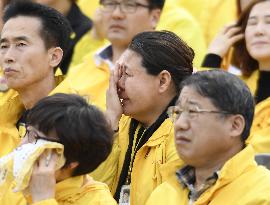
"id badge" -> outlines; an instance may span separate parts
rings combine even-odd
[[[119,205],[130,205],[130,185],[123,185],[121,188],[119,203]]]

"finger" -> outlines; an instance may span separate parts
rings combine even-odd
[[[244,38],[244,34],[239,34],[237,35],[236,35],[231,38],[230,38],[229,42],[231,46],[232,45],[239,41],[240,40]]]
[[[239,27],[234,27],[230,29],[229,29],[225,35],[229,38],[230,38],[236,35],[237,33],[238,35],[241,31],[241,28]]]
[[[58,158],[59,158],[59,156],[54,150],[51,154],[51,156],[49,164],[48,163],[48,168],[53,168],[51,169],[55,170]]]
[[[237,25],[236,24],[235,22],[233,23],[231,23],[223,27],[222,31],[223,33],[227,33],[228,31],[229,30]]]

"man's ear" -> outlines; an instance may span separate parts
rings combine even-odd
[[[161,12],[161,10],[159,9],[154,9],[152,10],[151,11],[151,16],[150,21],[152,29],[156,29],[158,23],[160,18]]]
[[[167,70],[164,70],[160,72],[158,76],[159,82],[158,81],[159,85],[158,85],[159,87],[159,92],[162,93],[169,89],[172,80],[171,75]]]
[[[63,57],[63,50],[59,47],[52,47],[54,48],[50,48],[48,52],[49,52],[49,65],[54,68],[55,67],[59,65]]]
[[[243,116],[239,114],[231,116],[231,135],[232,137],[236,137],[241,136],[245,127],[245,120]]]

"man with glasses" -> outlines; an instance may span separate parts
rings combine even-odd
[[[11,189],[1,190],[3,195],[0,199],[0,204],[5,205],[9,204],[16,205],[34,204],[39,205],[115,205],[117,205],[106,185],[96,181],[87,174],[99,166],[101,162],[105,160],[111,151],[113,140],[113,133],[106,121],[106,119],[102,112],[94,106],[88,104],[85,99],[77,95],[60,94],[56,94],[51,96],[43,98],[30,110],[27,120],[26,133],[21,144],[21,150],[26,143],[38,144],[38,146],[42,146],[42,142],[36,143],[40,140],[61,143],[64,147],[64,153],[65,163],[63,167],[56,171],[57,153],[51,149],[45,150],[34,163],[30,182],[27,186],[30,196],[23,197],[21,193],[14,194]]]
[[[257,165],[254,159],[254,150],[250,145],[246,144],[246,140],[249,135],[254,113],[254,103],[252,95],[246,85],[237,77],[224,71],[204,71],[196,73],[182,82],[182,89],[176,106],[169,109],[169,114],[174,122],[175,138],[176,149],[180,157],[185,163],[170,180],[160,185],[151,195],[146,205],[157,205],[161,204],[174,205],[179,204],[184,205],[193,204],[207,205],[205,204],[222,205],[220,204],[232,205],[239,204],[244,205],[252,204],[256,205],[263,204],[270,204],[269,193],[270,195],[270,172],[265,168]]]

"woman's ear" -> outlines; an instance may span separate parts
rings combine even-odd
[[[167,70],[164,70],[160,72],[158,76],[159,78],[159,92],[162,93],[168,90],[170,86],[172,80],[171,75]]]
[[[151,16],[150,20],[151,26],[153,29],[156,29],[158,23],[160,18],[161,12],[161,10],[159,9],[153,9],[151,12]]]

